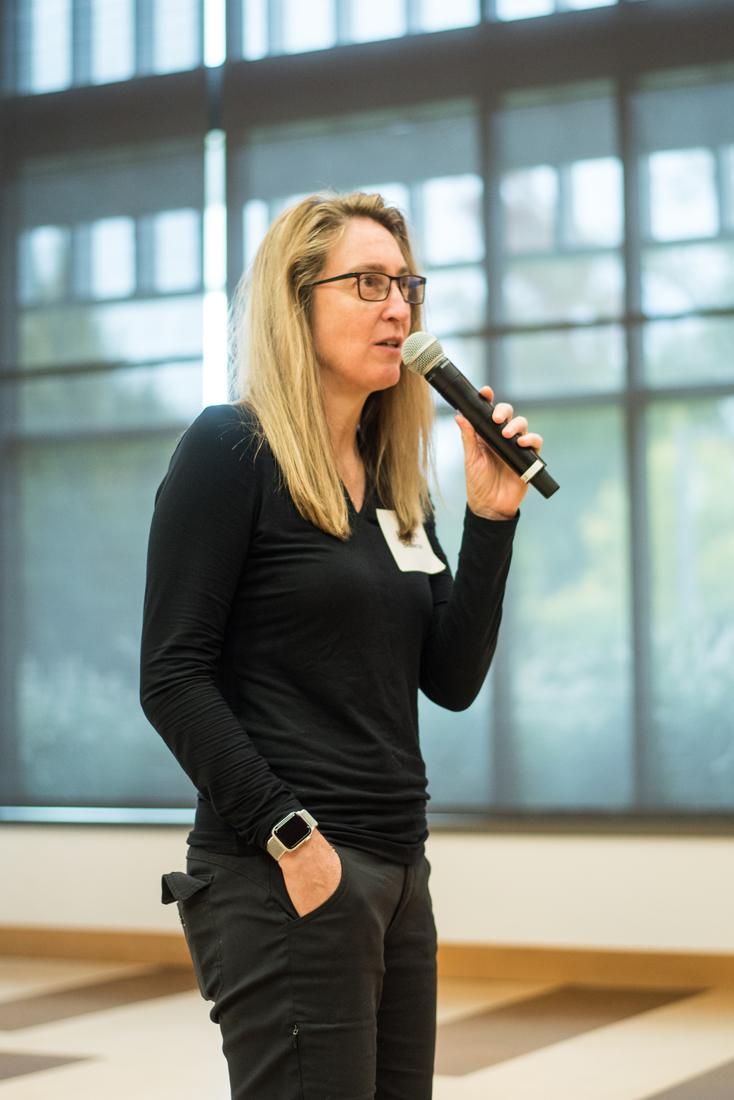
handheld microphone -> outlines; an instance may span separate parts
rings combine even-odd
[[[469,381],[445,355],[440,342],[428,333],[416,332],[407,337],[402,347],[402,360],[405,366],[425,379],[445,400],[468,420],[480,436],[503,461],[527,483],[531,484],[547,499],[560,487],[550,475],[543,460],[533,448],[520,446],[514,438],[508,438],[502,435],[503,424],[499,424],[492,419],[494,405],[481,395]]]

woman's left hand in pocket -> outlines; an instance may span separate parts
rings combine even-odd
[[[283,855],[279,861],[287,892],[299,917],[303,917],[325,903],[336,890],[341,880],[342,870],[341,860],[338,853],[318,829],[314,829],[310,839],[294,850]]]

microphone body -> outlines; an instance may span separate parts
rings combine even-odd
[[[503,424],[499,424],[491,418],[495,406],[479,393],[471,383],[445,355],[439,342],[425,333],[414,333],[405,340],[402,353],[404,365],[422,375],[443,398],[469,421],[478,434],[505,463],[526,482],[532,485],[547,499],[560,487],[548,472],[545,462],[533,448],[520,446],[514,437],[508,438],[502,435]]]

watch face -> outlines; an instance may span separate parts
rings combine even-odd
[[[298,815],[294,815],[284,823],[274,830],[276,836],[286,848],[292,849],[301,841],[310,834],[311,830],[309,825]]]

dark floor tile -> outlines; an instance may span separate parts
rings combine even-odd
[[[5,1080],[30,1074],[86,1060],[85,1058],[51,1056],[12,1052],[0,1051],[0,1080]]]
[[[15,1031],[174,994],[196,988],[196,983],[192,970],[187,968],[161,968],[138,974],[23,998],[0,1003],[0,1031]]]
[[[734,1060],[713,1070],[649,1097],[648,1100],[732,1100],[734,1096]]]
[[[464,1075],[676,1001],[700,991],[643,990],[565,986],[545,993],[444,1024],[438,1028],[436,1073],[443,1075]]]

